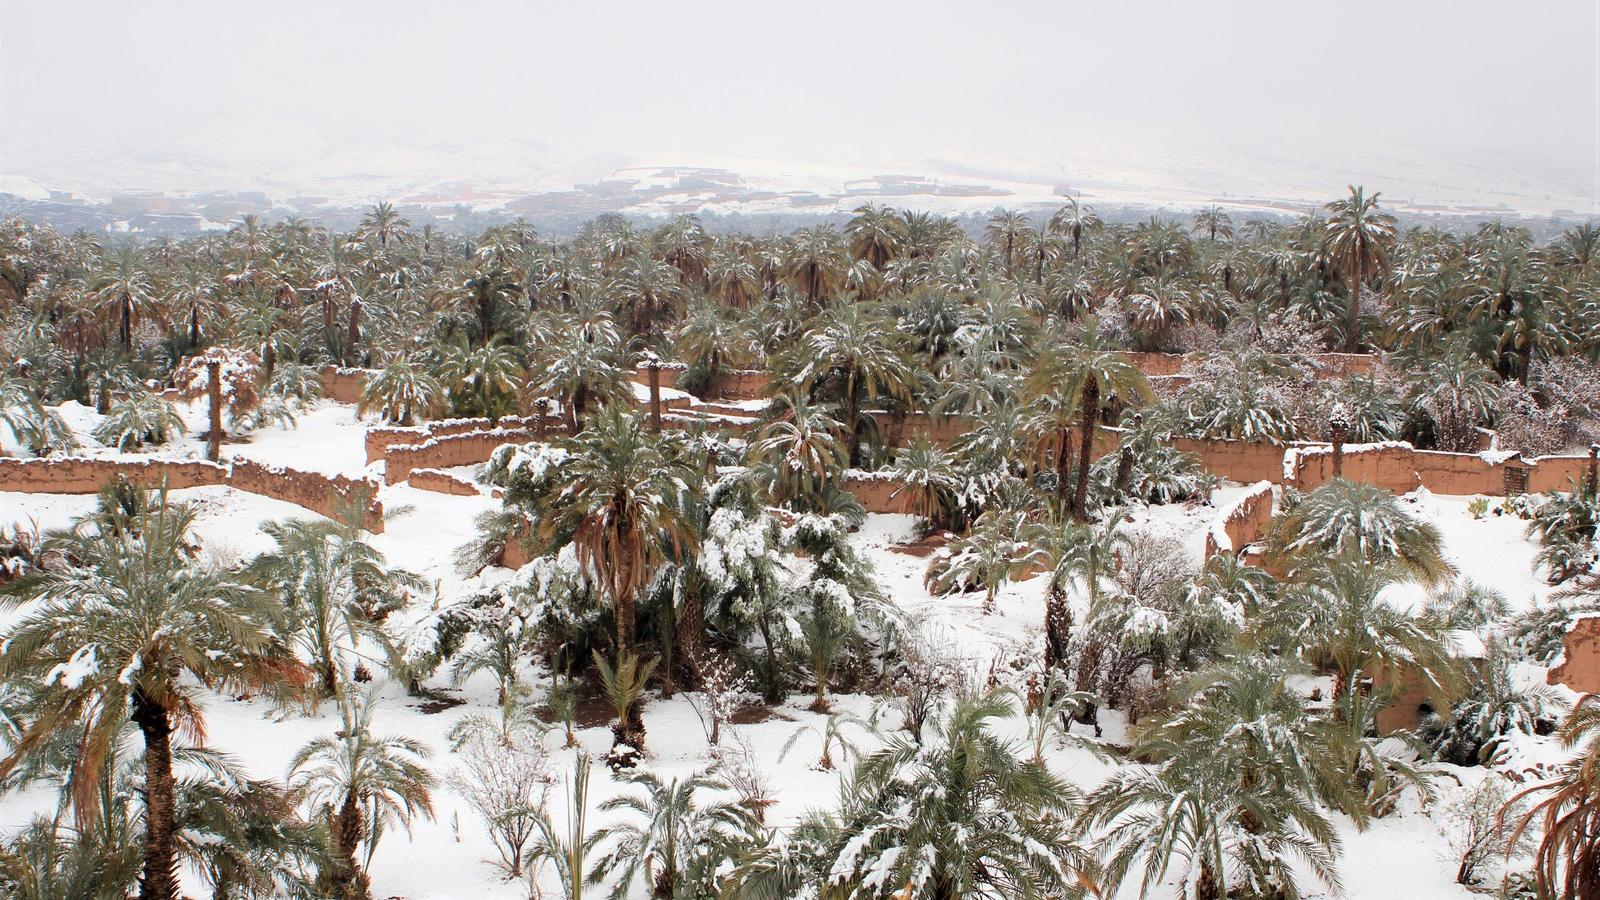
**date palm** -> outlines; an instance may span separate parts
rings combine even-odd
[[[1378,204],[1380,193],[1366,195],[1364,188],[1352,186],[1348,197],[1328,203],[1325,208],[1328,214],[1323,242],[1324,251],[1346,277],[1349,294],[1345,339],[1345,352],[1355,352],[1359,345],[1360,290],[1367,279],[1388,269],[1391,250],[1395,245],[1397,225],[1394,217],[1382,211]]]
[[[899,255],[907,239],[907,223],[890,208],[869,203],[857,208],[854,216],[845,227],[851,254],[857,259],[866,261],[879,271],[885,270],[890,262]]]
[[[385,421],[402,426],[411,426],[418,417],[425,419],[441,415],[448,407],[448,399],[444,385],[407,355],[401,354],[390,359],[377,375],[371,377],[364,386],[357,408],[357,415],[362,416],[376,408]]]
[[[1048,229],[1052,234],[1066,238],[1070,243],[1072,249],[1071,258],[1076,261],[1080,255],[1082,241],[1085,233],[1099,226],[1101,221],[1091,208],[1082,204],[1080,198],[1074,197],[1069,199],[1067,204],[1053,214],[1048,223]]]
[[[559,444],[570,456],[563,473],[569,480],[537,522],[535,531],[542,545],[553,548],[572,543],[584,565],[596,573],[612,605],[617,651],[626,652],[633,645],[638,597],[674,545],[687,545],[691,536],[675,499],[690,472],[674,436],[652,434],[641,416],[612,403],[591,419],[583,431]]]
[[[990,243],[1001,256],[1007,279],[1014,278],[1015,263],[1021,250],[1035,233],[1025,214],[1013,211],[1001,211],[993,215],[986,226],[985,233]]]
[[[1502,817],[1514,815],[1522,802],[1538,800],[1518,816],[1511,846],[1516,846],[1519,837],[1537,823],[1542,835],[1534,855],[1533,875],[1540,897],[1570,900],[1600,895],[1600,695],[1586,694],[1579,699],[1559,731],[1562,746],[1579,749],[1561,768],[1553,780],[1525,789],[1514,796],[1501,813]]]
[[[148,273],[148,266],[135,245],[122,245],[111,257],[109,267],[95,276],[92,287],[97,305],[115,318],[119,342],[126,348],[130,348],[133,327],[142,318],[159,314],[160,308],[158,292]]]
[[[1087,518],[1088,475],[1092,459],[1095,431],[1105,405],[1113,400],[1128,404],[1149,402],[1152,398],[1149,382],[1140,370],[1112,347],[1100,334],[1097,320],[1090,318],[1074,341],[1060,341],[1049,351],[1042,353],[1029,378],[1030,391],[1037,396],[1060,388],[1077,397],[1080,420],[1077,481],[1070,506],[1073,513],[1079,520]]]
[[[819,309],[830,295],[839,289],[848,266],[846,258],[841,250],[837,233],[825,226],[818,226],[798,233],[783,257],[782,273],[794,289],[804,296],[811,310]]]
[[[1023,753],[1018,745],[991,732],[990,723],[1015,715],[1005,695],[992,693],[961,698],[925,741],[898,733],[883,749],[862,758],[841,788],[841,807],[829,841],[821,848],[830,891],[836,885],[846,890],[836,895],[883,900],[900,897],[954,900],[961,898],[1081,897],[1088,893],[1095,873],[1091,854],[1076,839],[1072,824],[1082,803],[1075,787]]]
[[[401,216],[392,203],[385,200],[376,204],[364,214],[358,229],[369,239],[376,239],[380,247],[387,249],[391,242],[397,242],[402,239],[411,223]]]
[[[814,323],[801,340],[797,355],[800,364],[793,380],[814,395],[837,399],[842,412],[843,435],[851,465],[859,463],[863,403],[885,397],[909,403],[912,373],[900,350],[899,334],[891,329],[884,320],[859,304],[835,303]]]
[[[589,880],[593,884],[615,875],[617,880],[609,897],[622,900],[641,875],[652,900],[672,900],[684,896],[715,896],[719,865],[750,840],[756,826],[748,811],[736,801],[704,796],[728,793],[729,785],[710,771],[697,771],[684,778],[666,780],[651,771],[634,771],[623,777],[624,784],[643,789],[644,794],[626,793],[601,803],[600,811],[624,815],[618,823],[599,830],[594,842],[610,846],[596,859]]]
[[[1223,240],[1232,240],[1234,232],[1231,216],[1218,205],[1204,208],[1195,214],[1192,229],[1197,234],[1206,234],[1211,243],[1217,242],[1219,238]]]
[[[335,900],[368,900],[371,896],[368,865],[387,824],[398,823],[408,831],[415,817],[432,818],[431,790],[435,780],[423,765],[430,752],[423,743],[410,737],[373,735],[374,702],[360,692],[348,692],[340,699],[341,729],[333,735],[313,739],[292,756],[288,776],[290,788],[327,826],[334,856],[328,870],[319,874],[319,889]]]
[[[0,681],[36,684],[49,699],[12,742],[10,754],[0,761],[0,778],[49,746],[52,737],[69,728],[81,728],[69,778],[71,804],[81,827],[94,824],[100,810],[99,792],[118,733],[131,718],[143,736],[146,804],[141,900],[174,900],[178,895],[175,849],[175,788],[172,742],[174,731],[204,735],[204,690],[246,691],[304,682],[304,670],[273,639],[277,608],[268,596],[230,575],[195,562],[189,553],[193,511],[159,498],[126,517],[84,519],[70,532],[53,536],[49,541],[72,565],[42,569],[7,586],[6,605],[31,604],[9,625],[0,655]]]

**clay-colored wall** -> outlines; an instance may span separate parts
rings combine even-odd
[[[238,489],[294,503],[329,518],[338,518],[349,498],[358,492],[366,494],[368,502],[364,515],[363,527],[370,532],[381,533],[383,529],[383,507],[376,498],[379,488],[375,482],[267,465],[251,460],[233,460],[228,484]]]
[[[1348,480],[1375,485],[1397,493],[1407,493],[1422,485],[1415,459],[1415,452],[1409,444],[1397,442],[1371,445],[1350,444],[1343,447],[1342,477]],[[1333,479],[1333,457],[1330,446],[1322,445],[1313,447],[1292,448],[1282,466],[1292,471],[1279,475],[1301,490],[1311,490]]]
[[[864,473],[847,473],[843,487],[857,498],[867,512],[881,514],[913,514],[917,513],[915,498],[911,491],[903,489],[903,482],[896,479],[873,477]]]
[[[474,483],[443,470],[428,468],[416,468],[409,473],[408,480],[412,487],[439,493],[462,496],[474,496],[480,492]]]
[[[219,485],[292,503],[330,518],[336,517],[342,500],[354,490],[365,490],[371,498],[362,527],[373,533],[383,532],[383,508],[376,498],[378,486],[372,482],[269,466],[249,460],[236,460],[225,466],[204,461],[114,460],[60,457],[28,460],[0,458],[0,491],[35,493],[85,494],[98,492],[103,485],[120,476],[141,487],[151,489],[165,485],[172,489]]]
[[[1264,480],[1258,482],[1222,510],[1207,533],[1205,553],[1208,558],[1222,552],[1241,553],[1263,535],[1273,515],[1274,499],[1273,484]],[[1227,547],[1223,547],[1219,537],[1226,539]]]
[[[375,370],[327,366],[321,370],[321,380],[324,396],[341,403],[353,404],[358,403],[368,377],[375,374]]]
[[[1400,687],[1392,702],[1377,713],[1375,722],[1378,734],[1384,735],[1404,730],[1415,730],[1422,722],[1422,706],[1430,701],[1430,695],[1421,677],[1410,671],[1400,673]],[[1384,671],[1372,675],[1375,690],[1384,688],[1393,676],[1390,672]]]
[[[660,387],[664,389],[676,387],[678,378],[688,367],[682,363],[662,363],[660,370]],[[646,366],[640,363],[629,375],[634,382],[649,387],[649,373]]]
[[[407,480],[412,470],[419,468],[447,468],[484,462],[488,460],[496,448],[508,443],[526,442],[534,437],[534,431],[524,428],[501,428],[487,431],[443,436],[415,445],[398,445],[389,447],[385,456],[385,480],[387,484],[396,484]]]
[[[1552,685],[1563,684],[1578,692],[1600,693],[1600,617],[1591,616],[1578,619],[1573,623],[1564,639],[1564,660],[1558,665],[1547,672],[1547,682]]]
[[[771,377],[767,372],[758,370],[735,370],[722,373],[715,386],[714,396],[703,399],[747,400],[757,399],[764,396]]]
[[[1581,487],[1585,482],[1588,472],[1589,460],[1588,456],[1549,456],[1536,458],[1534,468],[1529,472],[1528,488],[1529,492],[1541,492],[1553,490],[1565,492],[1571,490],[1573,485]]]
[[[220,485],[227,482],[228,467],[206,461],[112,460],[66,457],[23,459],[0,457],[0,491],[26,493],[95,494],[108,482],[120,476],[137,486],[147,489],[159,488],[163,483],[173,489]]]
[[[1197,456],[1204,469],[1223,478],[1244,483],[1263,481],[1278,483],[1283,480],[1283,460],[1284,448],[1267,443],[1220,439],[1203,439],[1177,438],[1172,442],[1177,449]]]
[[[1421,484],[1433,493],[1454,495],[1487,494],[1499,495],[1505,492],[1505,463],[1491,463],[1478,455],[1417,450],[1412,453],[1412,464]]]

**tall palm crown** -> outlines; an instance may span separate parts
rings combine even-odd
[[[1101,336],[1097,320],[1090,318],[1074,340],[1062,340],[1053,351],[1042,353],[1029,378],[1029,389],[1037,396],[1064,386],[1068,395],[1077,394],[1079,405],[1080,425],[1077,480],[1071,505],[1072,511],[1080,518],[1086,517],[1088,478],[1095,432],[1104,404],[1113,400],[1128,403],[1148,403],[1153,397],[1148,380],[1140,370]]]
[[[328,824],[337,863],[322,874],[328,893],[339,900],[366,900],[370,895],[366,868],[386,825],[395,821],[408,829],[416,816],[432,818],[431,791],[435,780],[422,764],[429,754],[425,745],[411,737],[374,735],[372,729],[375,706],[367,696],[353,691],[340,700],[342,728],[334,735],[313,739],[296,753],[289,764],[289,788]],[[357,859],[357,852],[365,845],[365,862]]]
[[[1360,292],[1365,279],[1389,268],[1389,254],[1396,241],[1396,219],[1379,208],[1379,192],[1367,197],[1363,188],[1352,186],[1348,197],[1328,203],[1325,208],[1328,215],[1323,244],[1326,253],[1340,268],[1346,276],[1349,290],[1349,305],[1346,325],[1345,350],[1353,353],[1359,345]]]
[[[881,271],[899,254],[908,237],[906,221],[891,209],[880,205],[867,204],[855,209],[855,216],[845,225],[851,254],[857,259],[866,261]]]
[[[611,404],[593,418],[581,433],[559,444],[570,455],[564,471],[568,482],[550,499],[535,528],[542,544],[552,548],[572,543],[584,565],[594,572],[606,589],[613,606],[616,647],[626,649],[633,643],[638,595],[674,544],[687,544],[691,536],[675,500],[690,470],[674,435],[652,435],[641,415],[624,411],[619,404]]]
[[[852,463],[859,460],[858,435],[860,431],[862,403],[885,395],[903,401],[910,400],[911,372],[899,347],[899,334],[863,304],[835,303],[808,330],[797,349],[798,370],[794,380],[813,393],[838,398],[844,414],[845,439]]]
[[[83,727],[70,778],[73,809],[81,823],[92,823],[99,807],[96,798],[117,733],[131,717],[143,733],[147,803],[144,870],[140,893],[143,900],[169,900],[177,894],[174,860],[174,787],[171,739],[175,729],[199,741],[204,735],[203,689],[246,690],[304,681],[303,669],[273,641],[276,607],[267,596],[229,574],[194,563],[190,551],[191,509],[165,503],[162,497],[135,511],[85,519],[71,532],[50,538],[71,564],[44,568],[7,586],[7,604],[32,603],[10,627],[0,653],[0,681],[37,684],[51,699],[47,712],[27,724],[0,765],[0,777],[46,746],[51,736],[71,727]]]

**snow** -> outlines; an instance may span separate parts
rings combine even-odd
[[[872,515],[848,540],[872,565],[884,595],[912,628],[949,648],[960,666],[981,679],[1002,660],[1035,657],[1043,618],[1045,579],[1036,577],[1005,583],[990,614],[981,614],[982,592],[934,597],[923,585],[928,560],[894,550],[920,537],[916,516]],[[386,834],[371,867],[375,896],[426,900],[523,900],[526,887],[503,881],[485,861],[494,855],[475,812],[443,782],[434,793],[436,817]],[[1472,896],[1453,882],[1454,863],[1444,858],[1439,811],[1482,775],[1482,770],[1452,770],[1465,784],[1442,780],[1440,800],[1425,806],[1411,799],[1361,833],[1347,819],[1337,819],[1344,852],[1339,868],[1347,897],[1440,900]],[[370,541],[392,563],[420,575],[429,589],[393,622],[399,632],[425,621],[443,604],[514,575],[496,568],[474,576],[457,570],[453,554],[476,535],[475,516],[499,506],[492,497],[442,495],[401,484],[381,488],[387,527]],[[1462,575],[1500,591],[1518,610],[1545,599],[1551,590],[1532,570],[1536,547],[1523,536],[1523,521],[1505,514],[1472,519],[1468,499],[1418,492],[1403,499],[1406,510],[1441,529],[1448,557]],[[832,805],[841,773],[812,767],[819,750],[817,734],[804,736],[785,761],[778,760],[786,742],[801,728],[822,728],[825,719],[804,707],[809,697],[797,694],[762,722],[725,727],[724,746],[746,741],[776,790],[766,823],[781,830],[814,807]],[[284,716],[263,700],[211,695],[206,700],[208,744],[229,754],[255,777],[282,778],[295,750],[339,727],[334,706]],[[298,428],[264,427],[244,443],[223,445],[226,455],[354,477],[368,471],[362,444],[364,428],[351,407],[322,400],[300,414]],[[268,521],[314,516],[298,506],[221,486],[173,491],[174,499],[196,504],[202,552],[219,561],[238,562],[273,546],[259,528]],[[378,732],[416,738],[431,750],[428,766],[441,777],[454,766],[446,733],[470,713],[495,712],[493,677],[482,673],[448,694],[462,704],[431,713],[394,683],[376,688]],[[685,775],[711,761],[702,725],[685,694],[668,701],[655,697],[645,705],[650,767],[668,777]],[[1175,537],[1193,565],[1201,562],[1208,527],[1255,487],[1224,483],[1207,504],[1127,508],[1127,527]],[[0,493],[0,525],[35,523],[43,529],[63,528],[95,506],[93,497]],[[741,517],[719,511],[701,568],[712,581],[740,567],[748,554],[761,551]],[[1053,770],[1088,792],[1114,769],[1081,745],[1051,741],[1045,758]],[[8,831],[54,802],[47,792],[32,790],[0,797],[0,831]],[[1556,762],[1565,755],[1547,737],[1514,740],[1507,765],[1524,770]],[[619,814],[599,812],[600,803],[622,790],[608,769],[598,763],[593,771],[590,824],[601,828]],[[98,670],[96,650],[89,646],[50,675],[72,685]],[[205,416],[204,403],[179,406],[193,427],[189,439],[156,455],[195,455]],[[561,749],[559,731],[544,737],[552,771],[561,779],[570,773],[577,750]],[[607,727],[579,728],[580,747],[599,758],[612,744]],[[76,433],[86,434],[99,419],[92,409],[70,404],[60,409]],[[880,701],[871,696],[834,696],[835,708],[868,718]],[[1103,711],[1100,719],[1107,740],[1122,741],[1126,732],[1121,712]],[[1166,625],[1153,610],[1139,610],[1129,626],[1153,632]],[[1027,723],[1014,717],[996,724],[1001,735],[1021,739]],[[1396,587],[1395,602],[1421,603],[1420,588]],[[546,466],[559,461],[519,450],[519,465]],[[1543,681],[1543,668],[1523,664],[1517,678]],[[1462,635],[1463,652],[1482,651],[1476,635]],[[869,750],[877,739],[854,728],[850,734]],[[195,873],[185,873],[186,891],[201,895]],[[546,675],[531,676],[536,696],[548,688]],[[1168,882],[1154,896],[1173,898],[1179,886]],[[552,814],[563,816],[558,790],[552,795]],[[1129,900],[1138,894],[1131,884],[1115,896]],[[880,855],[873,864],[881,871],[892,861]],[[1076,596],[1078,622],[1087,611]],[[641,884],[629,896],[645,896]]]

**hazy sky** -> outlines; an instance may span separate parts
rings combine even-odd
[[[1340,0],[1336,2],[844,2],[778,3],[662,2],[83,2],[0,0],[0,170],[15,173],[68,164],[86,169],[129,149],[158,152],[181,141],[223,161],[250,154],[250,128],[264,127],[263,145],[311,133],[351,149],[396,137],[465,148],[510,136],[538,141],[557,157],[604,153],[675,163],[736,156],[852,165],[931,157],[1054,162],[1075,152],[1154,153],[1166,159],[1213,159],[1237,153],[1329,159],[1402,151],[1552,167],[1580,191],[1600,197],[1600,8],[1596,0]]]

